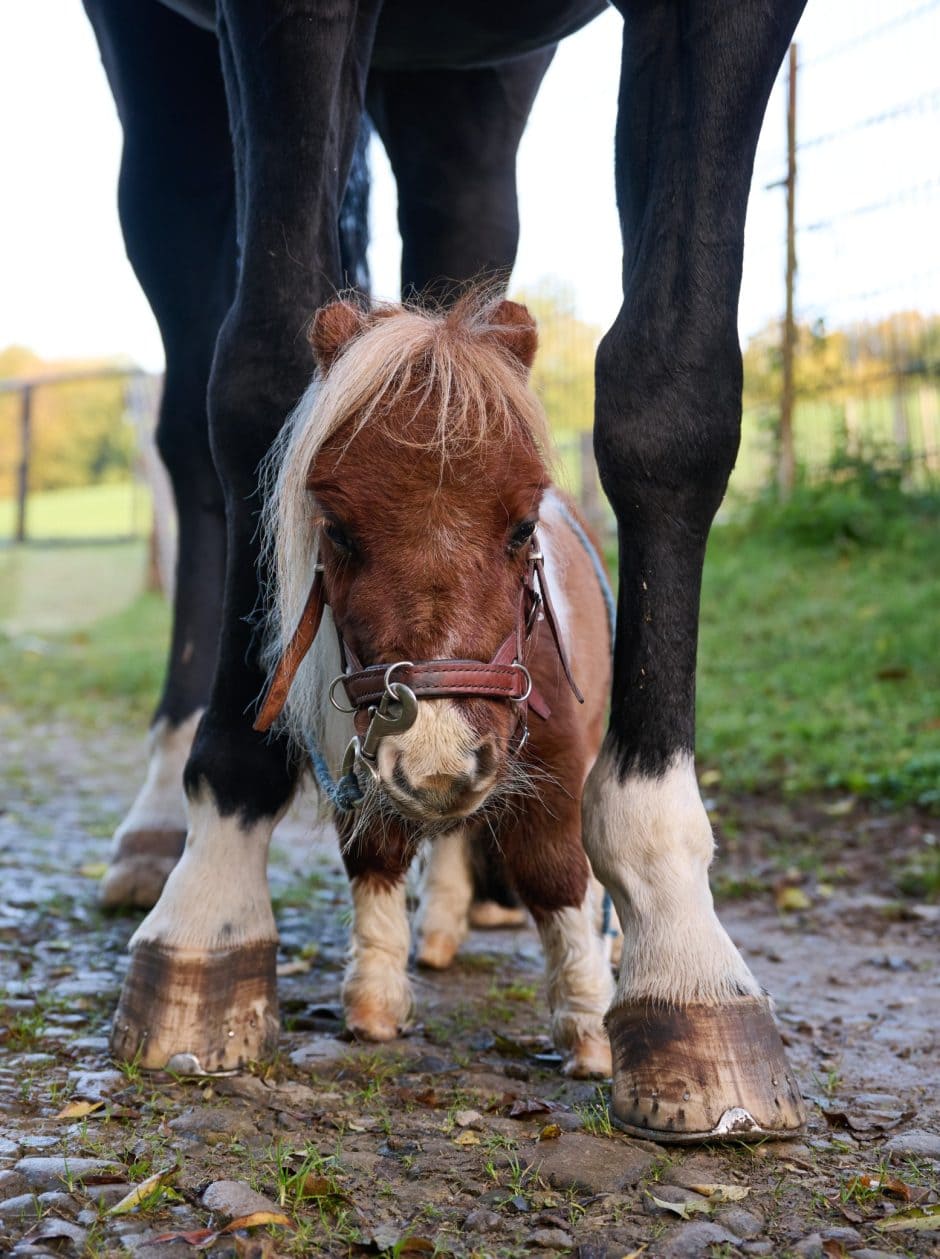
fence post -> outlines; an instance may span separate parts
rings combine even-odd
[[[16,516],[14,540],[18,543],[25,543],[27,534],[27,507],[31,453],[32,403],[33,386],[28,384],[21,389],[20,434],[20,460],[17,473],[17,495]]]
[[[794,396],[794,364],[796,337],[794,309],[794,292],[796,268],[795,225],[797,45],[791,42],[789,53],[788,93],[787,106],[787,175],[785,180],[787,224],[786,247],[786,310],[783,334],[781,403],[778,438],[778,486],[782,495],[787,496],[792,491],[795,480],[795,462],[793,424]]]

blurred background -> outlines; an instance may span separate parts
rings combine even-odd
[[[811,0],[769,104],[755,168],[739,317],[746,372],[741,453],[710,549],[703,600],[698,749],[704,784],[733,791],[831,792],[940,810],[940,680],[936,627],[940,604],[940,306],[939,300],[940,101],[938,0]],[[0,18],[0,101],[7,175],[0,249],[0,653],[7,702],[30,709],[99,695],[142,729],[161,675],[173,554],[172,507],[151,437],[163,358],[156,329],[123,255],[114,199],[121,137],[93,40],[78,2],[49,0],[43,5],[9,4]],[[621,22],[612,11],[562,46],[547,78],[519,154],[522,242],[512,290],[540,319],[542,345],[534,376],[558,441],[562,477],[614,551],[611,518],[597,484],[591,449],[594,350],[619,305],[619,247],[611,168]],[[393,184],[379,141],[373,141],[371,268],[378,295],[395,297],[399,254]]]

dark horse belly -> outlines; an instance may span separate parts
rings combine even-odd
[[[413,0],[386,0],[378,25],[372,63],[379,69],[397,70],[490,65],[553,44],[582,27],[609,7],[606,0]],[[206,29],[215,29],[215,0],[163,0],[164,4]]]

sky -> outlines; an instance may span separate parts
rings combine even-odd
[[[940,62],[940,0],[811,0],[800,26],[798,226],[798,313],[831,325],[905,309],[936,310],[940,251],[936,226],[940,204]],[[162,350],[155,324],[124,256],[115,203],[121,132],[81,0],[4,0],[0,16],[0,112],[5,192],[0,201],[0,346],[26,344],[47,358],[123,355],[152,370],[162,367]],[[536,102],[518,157],[521,239],[512,288],[532,287],[549,276],[571,286],[579,316],[603,328],[611,324],[620,304],[620,245],[613,191],[613,142],[620,49],[620,18],[611,10],[561,46]],[[780,79],[767,109],[748,218],[739,326],[744,339],[778,317],[783,308],[784,194],[772,185],[785,174],[785,93]],[[377,141],[373,160],[372,273],[378,296],[396,297],[399,250],[393,181]]]

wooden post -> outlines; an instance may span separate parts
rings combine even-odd
[[[21,393],[20,432],[20,459],[17,476],[17,502],[14,540],[18,543],[25,543],[27,534],[27,505],[29,489],[29,476],[31,456],[31,438],[33,386],[28,384],[23,386]]]
[[[796,269],[795,219],[796,167],[796,132],[797,44],[791,43],[789,51],[787,114],[787,175],[785,180],[787,225],[786,248],[786,309],[783,333],[781,406],[778,436],[778,487],[782,496],[788,496],[795,483],[795,459],[793,425],[794,399],[794,363],[796,343],[796,333],[794,309],[794,293]]]

